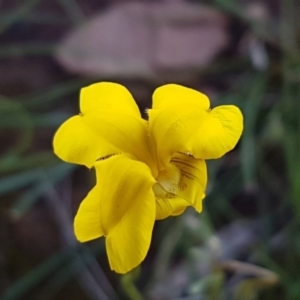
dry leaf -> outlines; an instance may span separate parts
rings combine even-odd
[[[72,33],[62,41],[56,55],[57,59],[70,71],[86,75],[93,75],[107,77],[140,78],[148,79],[161,78],[167,74],[173,77],[184,71],[189,72],[198,70],[208,65],[227,44],[228,40],[225,17],[220,13],[206,6],[184,2],[141,3],[133,2],[113,6],[110,10],[100,14]]]

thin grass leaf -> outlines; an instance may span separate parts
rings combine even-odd
[[[31,169],[41,166],[45,167],[45,168],[52,165],[57,162],[57,160],[54,156],[52,152],[41,152],[37,153],[31,154],[25,156],[25,155],[14,154],[14,153],[4,155],[0,160],[0,174],[5,174],[20,171]]]
[[[245,186],[256,186],[256,165],[257,167],[256,158],[256,147],[255,143],[256,137],[255,130],[258,114],[260,110],[260,106],[263,99],[264,94],[266,87],[267,81],[266,74],[262,74],[255,78],[250,87],[249,94],[247,98],[243,113],[244,113],[244,129],[243,136],[241,142],[241,165],[244,182]]]
[[[19,189],[23,188],[30,184],[39,183],[45,171],[46,171],[49,177],[53,179],[61,173],[67,174],[73,170],[75,166],[63,163],[60,163],[48,169],[39,168],[32,170],[22,172],[15,175],[7,176],[0,180],[0,195],[3,195],[9,192],[15,191]]]
[[[56,48],[56,44],[27,43],[23,43],[21,44],[14,44],[2,45],[0,48],[0,58],[8,58],[21,57],[29,55],[32,56],[32,55],[37,56],[52,56]]]
[[[62,251],[56,254],[51,257],[44,263],[39,266],[14,284],[9,287],[4,293],[1,298],[1,300],[15,300],[26,299],[26,295],[32,289],[41,283],[68,261],[72,259],[76,246]]]
[[[46,193],[49,188],[50,183],[54,185],[65,177],[73,170],[74,166],[70,165],[65,165],[65,168],[60,168],[53,170],[50,172],[45,171],[44,173],[51,173],[40,177],[40,182],[35,184],[31,189],[23,194],[15,204],[11,207],[10,212],[14,218],[19,218],[30,209],[39,198],[41,196]]]
[[[33,124],[30,116],[27,110],[18,102],[11,100],[5,98],[0,96],[0,129],[5,130],[9,129],[11,130],[15,129],[19,129],[20,131],[18,142],[9,149],[5,150],[7,154],[19,154],[26,150],[30,147],[32,141],[33,135]]]
[[[13,24],[17,22],[25,16],[32,10],[33,10],[36,5],[41,1],[39,0],[29,0],[24,3],[11,15],[10,19],[5,20],[0,23],[0,34],[4,32],[6,30],[10,28]]]
[[[69,22],[66,18],[62,18],[60,14],[53,13],[49,12],[32,12],[29,14],[27,14],[17,21],[26,24],[36,24],[40,25],[42,24],[53,25],[67,25],[70,23]],[[1,13],[0,14],[0,24],[9,22],[12,18],[14,16],[15,12],[14,10],[6,10],[5,12]]]
[[[18,98],[19,101],[22,102],[27,109],[43,108],[47,108],[51,105],[55,103],[60,99],[74,92],[78,92],[81,87],[86,85],[92,82],[93,78],[86,79],[85,77],[80,79],[75,79],[55,85],[44,91],[38,92],[31,95],[26,96]]]
[[[39,114],[34,114],[33,117],[33,122],[35,127],[38,128],[53,128],[57,129],[63,122],[71,116],[70,114],[61,112],[49,112],[51,113]]]
[[[84,15],[78,4],[77,4],[75,0],[56,0],[62,7],[65,11],[66,14],[72,23],[77,26],[82,23],[85,19]]]

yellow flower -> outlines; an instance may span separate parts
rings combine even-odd
[[[74,227],[76,238],[82,243],[105,235],[107,252],[111,269],[121,273],[126,273],[143,261],[149,249],[155,220],[181,214],[189,206],[193,206],[199,213],[202,209],[202,201],[205,195],[207,176],[205,159],[219,158],[235,146],[241,134],[243,126],[242,114],[236,106],[220,106],[210,111],[208,98],[199,92],[174,84],[166,85],[157,89],[153,96],[153,108],[148,111],[149,122],[142,119],[138,107],[128,90],[124,87],[115,83],[102,82],[82,89],[80,96],[80,114],[69,119],[61,125],[54,137],[54,151],[63,160],[72,163],[82,164],[90,168],[95,167],[97,183],[82,202],[75,218]]]

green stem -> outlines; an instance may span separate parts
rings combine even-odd
[[[139,267],[121,277],[121,281],[122,287],[127,296],[130,300],[141,300],[145,299],[143,297],[135,285],[134,281],[138,278],[140,272],[140,268]]]

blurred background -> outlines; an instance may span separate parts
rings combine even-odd
[[[293,0],[223,0],[199,1],[51,0],[0,0],[0,252],[0,294],[2,300],[127,299],[175,299],[179,300],[224,299],[248,300],[257,299],[300,299],[300,84],[300,2]],[[122,83],[132,92],[142,111],[151,105],[151,95],[157,86],[171,82],[182,84],[199,90],[209,95],[213,106],[230,103],[241,107],[245,117],[245,128],[243,136],[236,148],[222,159],[209,162],[209,181],[203,213],[198,214],[191,210],[179,217],[157,222],[149,254],[140,268],[122,277],[109,270],[103,239],[84,244],[77,243],[73,234],[72,221],[80,202],[94,184],[94,173],[83,167],[66,164],[55,157],[52,151],[52,138],[59,125],[70,116],[78,113],[79,88],[91,83],[104,80]]]

